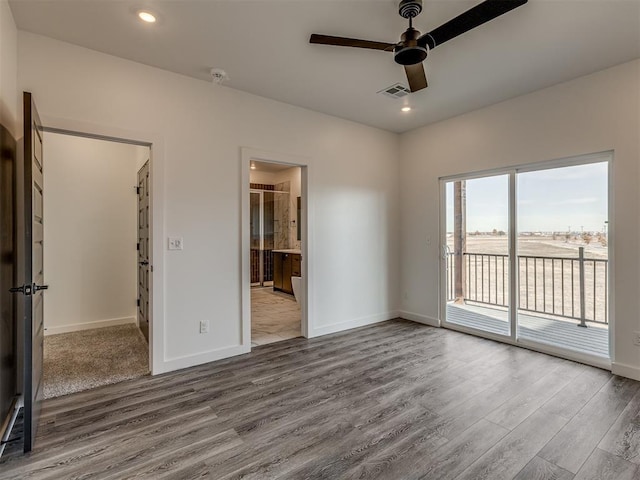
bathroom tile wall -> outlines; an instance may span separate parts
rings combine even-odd
[[[290,243],[289,227],[290,215],[290,203],[289,199],[290,183],[289,181],[275,183],[275,191],[280,192],[287,192],[275,194],[274,205],[274,249],[286,249],[291,248]]]

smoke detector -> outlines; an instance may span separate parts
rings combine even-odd
[[[229,78],[228,74],[224,70],[216,68],[212,68],[210,72],[211,78],[212,76],[212,81],[217,84],[221,84],[225,81],[229,79]]]

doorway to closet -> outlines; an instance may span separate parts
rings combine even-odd
[[[44,130],[44,142],[47,160],[44,175],[44,210],[45,214],[43,252],[48,289],[44,309],[43,397],[51,398],[144,375],[149,372],[149,289],[150,261],[149,250],[150,146]]]

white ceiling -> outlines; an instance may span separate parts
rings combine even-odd
[[[408,25],[397,13],[396,0],[142,0],[134,1],[96,0],[11,0],[11,6],[18,28],[200,79],[210,80],[209,71],[213,67],[225,69],[230,78],[226,86],[399,133],[640,57],[640,0],[535,0],[433,50],[425,62],[430,87],[402,99],[391,99],[375,93],[396,82],[406,83],[402,67],[394,63],[392,53],[308,44],[309,34],[318,33],[394,42]],[[423,34],[476,4],[480,0],[424,0],[424,10],[414,24]],[[134,14],[144,7],[159,17],[157,24],[142,24]],[[414,109],[407,114],[399,110],[405,103]]]

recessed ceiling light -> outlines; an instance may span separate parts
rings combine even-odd
[[[407,106],[403,107],[402,107],[401,111],[403,112],[407,112],[411,111],[411,107]]]
[[[252,162],[250,166],[251,170],[255,170],[256,169],[256,165],[253,163]]]
[[[145,22],[149,23],[153,23],[156,22],[156,17],[152,14],[146,11],[142,11],[138,12],[138,17]]]

